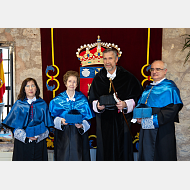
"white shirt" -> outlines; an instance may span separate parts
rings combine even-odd
[[[35,101],[36,101],[36,97],[32,98],[34,99],[27,99],[27,102],[30,104]]]
[[[163,81],[163,80],[167,78],[164,78],[162,79],[161,80],[156,82],[154,80],[151,84],[150,82],[151,85],[156,85]]]
[[[75,91],[72,97],[69,96],[66,90],[67,96],[70,98],[66,98],[67,102],[70,100],[71,101],[75,101],[74,95],[75,97]]]
[[[117,68],[116,68],[113,74],[110,74],[107,70],[107,77],[112,79],[113,80],[116,76],[116,72]]]

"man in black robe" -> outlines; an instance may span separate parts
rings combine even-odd
[[[103,53],[104,68],[98,73],[97,73],[92,82],[89,93],[89,101],[92,103],[93,109],[96,113],[96,124],[97,146],[97,161],[112,161],[133,160],[133,153],[132,138],[130,132],[130,123],[132,116],[132,112],[135,105],[142,92],[142,87],[140,83],[135,76],[120,66],[115,66],[118,61],[117,52],[112,49],[106,49]],[[114,91],[109,79],[111,79],[114,87],[117,94],[118,101],[115,106],[109,107],[104,105],[100,105],[99,100],[101,96],[106,95],[113,95]],[[124,114],[127,120],[127,124],[124,118]]]
[[[147,86],[140,99],[138,104],[143,104],[147,101],[147,105],[152,108],[152,114],[151,118],[146,118],[142,119],[142,118],[137,119],[137,123],[141,123],[142,127],[140,130],[139,145],[139,161],[177,161],[176,148],[175,127],[174,122],[179,122],[178,113],[182,109],[183,105],[182,101],[181,101],[179,89],[177,87],[174,82],[165,78],[167,70],[166,67],[167,65],[162,61],[158,60],[151,63],[151,76],[154,81],[148,86]]]

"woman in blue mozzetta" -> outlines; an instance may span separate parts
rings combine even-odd
[[[89,144],[88,139],[88,132],[87,132],[90,127],[90,120],[94,115],[94,114],[90,107],[87,99],[84,94],[75,90],[79,82],[79,76],[78,72],[74,71],[67,71],[63,77],[63,81],[67,89],[67,90],[61,93],[52,100],[51,101],[49,107],[51,114],[54,118],[55,130],[54,145],[55,145],[54,149],[55,161],[86,161],[90,160]],[[81,123],[75,123],[74,120],[76,121],[76,118],[74,114],[72,114],[74,123],[67,123],[66,116],[69,113],[74,113],[74,111],[79,113],[82,117]]]
[[[44,100],[40,98],[40,90],[38,85],[35,79],[31,78],[26,78],[22,83],[19,95],[18,94],[18,99],[13,106],[11,110],[5,119],[2,124],[7,127],[12,128],[14,136],[14,144],[13,157],[13,161],[47,161],[48,159],[47,151],[46,138],[48,137],[49,133],[48,127],[54,126],[52,118],[49,112],[48,106]]]

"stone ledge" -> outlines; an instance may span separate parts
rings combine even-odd
[[[13,143],[1,142],[0,143],[0,152],[13,152],[14,143],[13,145]]]

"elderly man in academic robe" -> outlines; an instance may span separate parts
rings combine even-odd
[[[139,161],[177,161],[176,148],[175,126],[174,122],[179,122],[178,112],[182,109],[183,105],[182,101],[180,97],[180,93],[179,90],[174,82],[165,78],[167,71],[167,64],[159,60],[155,60],[151,65],[150,72],[151,70],[151,76],[154,82],[147,86],[137,104],[145,104],[147,99],[147,106],[152,107],[152,114],[151,118],[138,118],[136,122],[141,123],[142,128],[140,129],[139,146]]]

